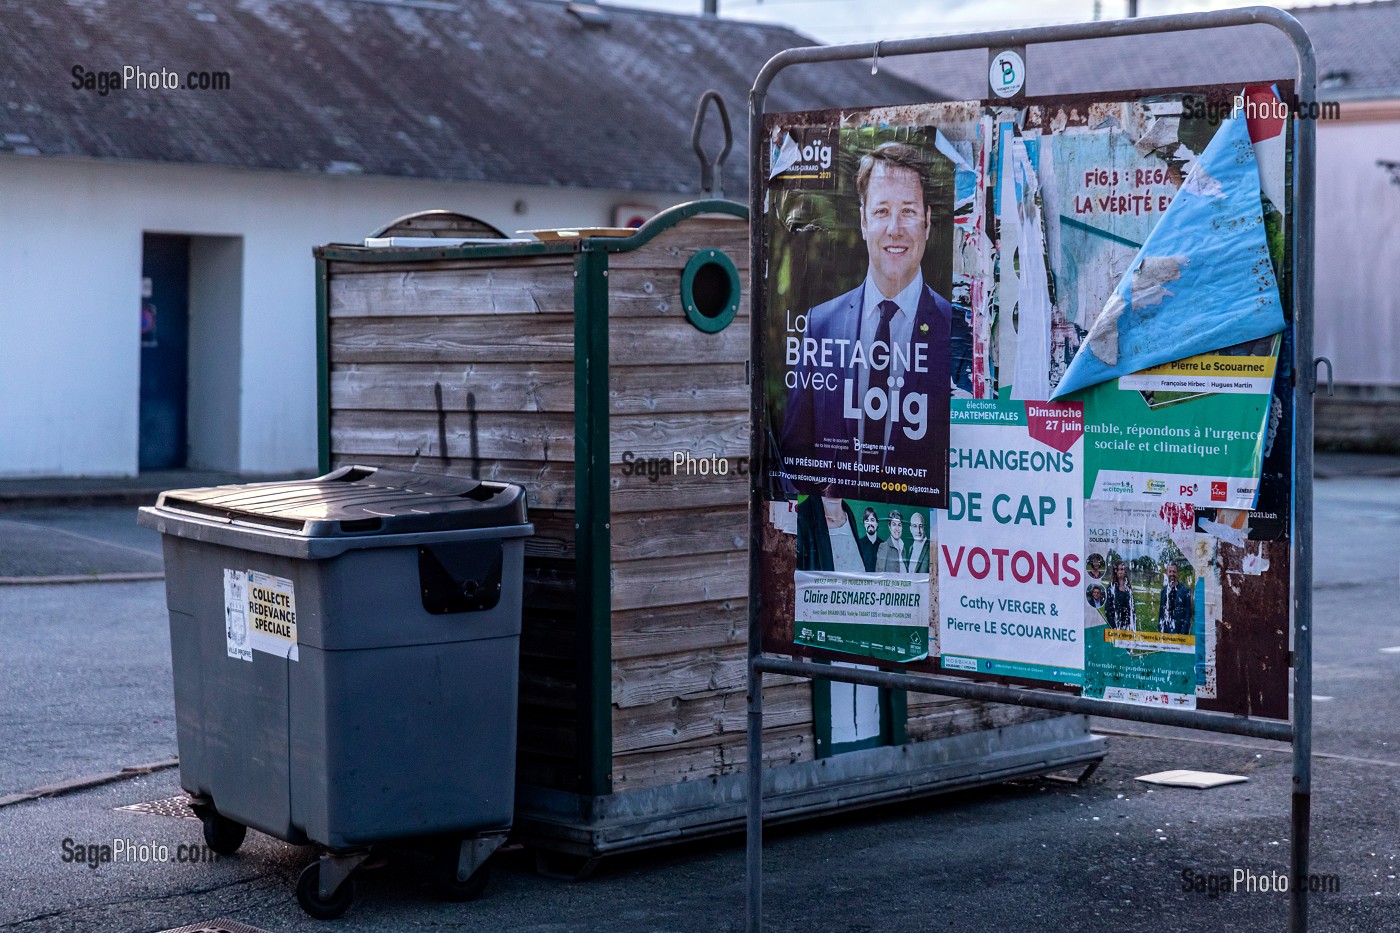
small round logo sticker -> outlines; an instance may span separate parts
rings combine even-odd
[[[994,57],[989,68],[989,83],[992,91],[997,97],[1008,98],[1020,93],[1025,81],[1025,62],[1017,52],[1005,49]]]

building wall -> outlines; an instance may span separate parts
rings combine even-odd
[[[1390,173],[1377,165],[1377,160],[1400,161],[1400,100],[1362,103],[1343,102],[1341,121],[1319,123],[1316,217],[1316,354],[1332,359],[1336,382],[1349,385],[1400,387],[1400,187],[1392,182]]]
[[[0,214],[6,225],[0,255],[0,476],[123,476],[137,473],[140,350],[138,329],[143,232],[192,235],[191,332],[191,438],[202,466],[256,472],[307,471],[316,467],[316,337],[313,247],[328,242],[356,242],[392,218],[417,210],[445,207],[478,217],[504,230],[610,224],[617,203],[640,203],[663,207],[684,199],[675,195],[254,172],[210,167],[0,156]],[[209,320],[210,308],[222,308],[218,320]],[[514,212],[518,200],[526,202],[525,214]]]

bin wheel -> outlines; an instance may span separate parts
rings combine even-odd
[[[210,849],[221,855],[232,855],[241,847],[246,835],[247,827],[218,813],[211,808],[201,808],[197,811],[202,823],[205,842]]]
[[[349,878],[327,899],[322,899],[319,892],[320,878],[320,864],[319,860],[306,866],[299,876],[296,892],[298,903],[305,913],[315,919],[322,920],[332,920],[340,918],[349,909],[354,898],[354,885],[353,878]]]
[[[454,856],[450,863],[442,865],[436,874],[433,887],[435,892],[442,900],[450,902],[465,902],[475,900],[482,895],[489,881],[492,869],[489,863],[482,865],[465,881],[457,878],[457,863],[454,851]]]

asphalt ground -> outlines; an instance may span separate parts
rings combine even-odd
[[[1087,785],[1025,781],[767,830],[764,867],[766,928],[845,931],[1002,930],[1150,931],[1284,930],[1288,899],[1277,894],[1184,891],[1183,878],[1287,872],[1290,750],[1274,743],[1101,720],[1110,737],[1109,757]],[[1341,890],[1313,896],[1312,930],[1400,932],[1400,818],[1400,677],[1400,597],[1400,485],[1393,460],[1347,461],[1318,484],[1312,871]],[[50,782],[171,756],[175,751],[163,583],[137,582],[0,586],[0,796]],[[198,822],[113,808],[178,796],[178,774],[169,770],[63,795],[0,807],[0,930],[154,931],[224,916],[271,932],[328,928],[302,914],[292,895],[297,874],[317,853],[252,833],[239,854],[213,863],[106,862],[95,869],[65,859],[65,848],[117,840],[168,848],[202,842]],[[503,854],[484,898],[469,904],[443,904],[424,887],[422,862],[406,856],[363,876],[357,901],[339,928],[361,930],[741,930],[744,907],[743,839],[737,836],[606,860],[590,881],[573,884],[537,877],[528,850]],[[114,566],[159,552],[155,534],[135,527],[133,509],[49,509],[0,516],[109,545]],[[1246,775],[1249,782],[1206,791],[1146,787],[1134,777],[1176,767]],[[15,560],[16,540],[0,525],[0,560]],[[69,565],[33,564],[36,575]]]

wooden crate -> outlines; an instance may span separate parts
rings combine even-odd
[[[730,201],[691,203],[662,213],[633,235],[406,249],[329,246],[316,250],[321,330],[321,467],[356,463],[516,482],[526,487],[536,536],[528,543],[521,667],[517,826],[536,841],[587,856],[730,828],[742,817],[731,799],[745,764],[747,577],[749,410],[747,379],[749,341],[747,209]],[[812,689],[806,680],[769,677],[765,679],[765,758],[770,766],[811,763],[815,756]],[[913,743],[979,730],[1034,724],[1043,714],[925,697],[909,701],[908,740]],[[691,475],[652,471],[680,451],[697,459]],[[695,293],[724,308],[718,320],[684,307]],[[1071,758],[1085,749],[1077,733],[1059,745]],[[722,304],[714,292],[726,274],[734,290]],[[707,475],[697,474],[701,458],[713,465]]]

